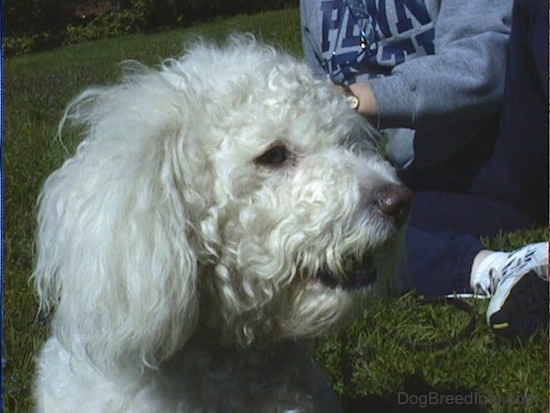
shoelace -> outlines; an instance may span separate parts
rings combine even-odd
[[[483,291],[489,296],[493,295],[497,288],[497,286],[502,279],[507,278],[505,274],[500,274],[493,268],[492,267],[489,271],[489,281],[490,279],[489,288]]]
[[[475,284],[475,295],[484,297],[488,298],[492,296],[492,292],[496,290],[496,287],[499,282],[501,277],[494,268],[490,268],[488,273],[489,279],[489,285],[487,286],[480,282]]]
[[[506,280],[506,279],[520,271],[530,263],[534,258],[536,251],[534,248],[526,251],[524,255],[516,257],[514,257],[515,253],[509,255],[504,265],[500,271],[494,268],[489,269],[489,288],[485,289],[482,285],[479,285],[480,289],[485,293],[491,295],[495,293],[497,286]],[[536,274],[543,280],[548,281],[548,274],[538,268],[534,268]]]

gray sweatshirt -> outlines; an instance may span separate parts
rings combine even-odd
[[[381,128],[386,130],[389,138],[388,156],[399,167],[406,167],[414,158],[413,138],[416,130],[429,130],[434,139],[441,140],[431,147],[438,147],[442,160],[473,138],[476,123],[482,124],[499,113],[504,86],[504,76],[513,0],[301,0],[302,38],[306,61],[321,75],[330,75],[335,83],[369,82],[378,103]],[[459,133],[461,125],[470,125],[466,134]]]

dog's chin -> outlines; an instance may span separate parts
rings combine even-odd
[[[354,290],[368,288],[373,285],[377,277],[377,272],[371,255],[365,254],[361,260],[352,260],[346,267],[345,273],[342,277],[335,274],[327,268],[324,268],[317,273],[316,278],[325,286],[333,289],[340,288],[347,290]]]

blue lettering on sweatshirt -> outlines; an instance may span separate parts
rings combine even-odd
[[[321,51],[325,59],[330,61],[331,70],[353,84],[358,74],[366,73],[373,77],[387,74],[392,67],[406,61],[409,57],[434,53],[434,34],[433,23],[423,0],[327,0],[321,2],[322,21],[321,40]],[[374,31],[372,47],[367,48],[363,47],[368,24],[372,24]],[[356,10],[362,10],[361,15]],[[350,12],[353,7],[354,13]]]

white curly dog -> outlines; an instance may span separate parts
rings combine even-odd
[[[151,412],[336,412],[339,408],[320,369],[312,360],[310,339],[334,329],[359,311],[372,295],[392,287],[402,230],[409,206],[410,192],[399,183],[391,166],[381,158],[372,128],[333,89],[327,79],[316,79],[307,67],[296,59],[257,42],[250,36],[235,36],[221,47],[198,40],[181,58],[165,61],[157,71],[136,64],[119,85],[88,89],[71,103],[61,124],[73,123],[84,137],[74,156],[48,178],[40,196],[36,270],[33,276],[42,310],[56,309],[52,322],[52,335],[41,350],[34,392],[38,412]]]

